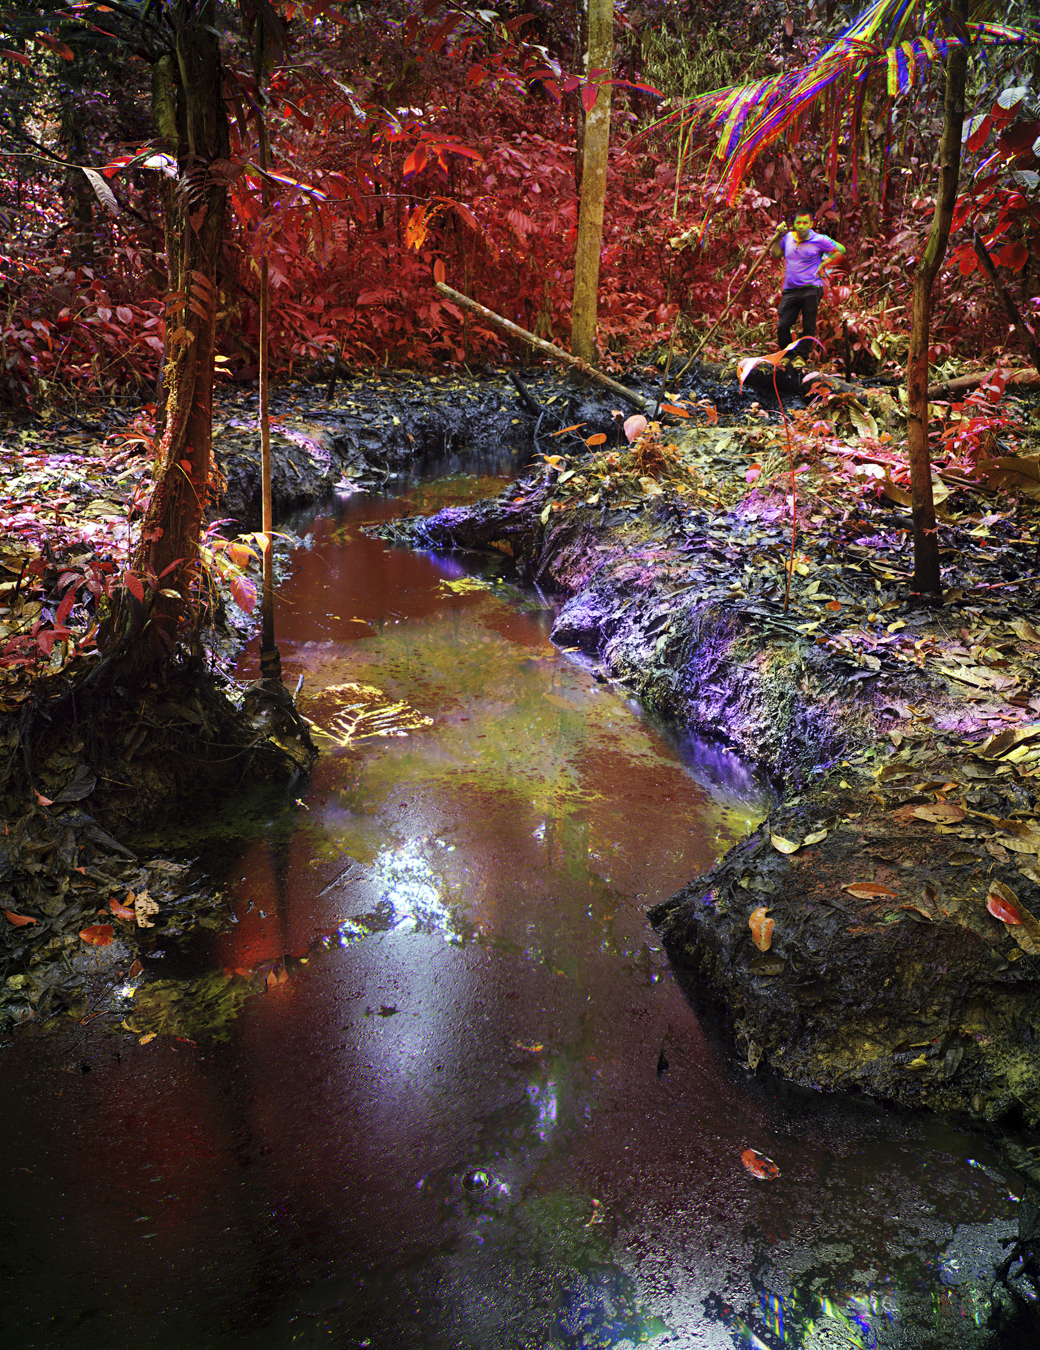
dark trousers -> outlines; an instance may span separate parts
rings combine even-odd
[[[804,286],[783,291],[778,313],[778,344],[780,349],[786,348],[792,341],[792,327],[800,314],[802,318],[802,337],[815,336],[818,308],[823,292],[822,286]]]

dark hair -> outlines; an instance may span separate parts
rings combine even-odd
[[[796,219],[801,216],[807,216],[812,220],[814,217],[814,212],[811,207],[803,205],[797,209],[793,218]]]

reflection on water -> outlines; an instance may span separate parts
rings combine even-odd
[[[228,931],[160,948],[126,1018],[135,1038],[99,1019],[46,1038],[18,1037],[2,1050],[5,1256],[0,1322],[11,1346],[143,1345],[168,1350],[303,1346],[495,1350],[637,1346],[714,1347],[982,1346],[990,1307],[984,1257],[1009,1231],[1016,1209],[998,1160],[985,1145],[942,1124],[785,1087],[735,1067],[710,1023],[699,1024],[677,990],[644,910],[708,866],[762,810],[753,786],[725,755],[669,738],[549,644],[550,609],[516,587],[504,557],[469,586],[455,561],[388,549],[362,532],[361,523],[400,506],[354,499],[315,525],[279,603],[279,640],[288,684],[303,673],[305,712],[338,731],[304,794],[223,860],[235,907]],[[749,1147],[777,1160],[780,1178],[758,1182],[740,1162]],[[444,505],[449,489],[424,485],[425,501]]]

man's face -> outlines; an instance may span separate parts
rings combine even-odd
[[[806,214],[802,214],[795,217],[794,226],[794,231],[798,240],[803,243],[807,238],[812,228],[812,217]]]

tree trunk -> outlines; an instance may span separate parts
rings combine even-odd
[[[591,365],[597,360],[596,337],[597,300],[609,147],[614,0],[589,0],[589,34],[586,78],[596,84],[602,79],[594,106],[587,115],[585,125],[581,195],[575,259],[575,275],[572,308],[571,352]],[[598,70],[604,73],[598,78],[591,73]]]
[[[914,554],[913,590],[920,593],[941,591],[937,527],[933,497],[928,432],[928,375],[932,287],[945,255],[958,188],[968,52],[963,46],[952,49],[947,57],[943,130],[939,149],[940,177],[930,234],[916,270],[913,298],[909,354],[907,367],[908,421],[908,455],[911,481]]]
[[[215,325],[219,294],[217,276],[226,199],[226,165],[229,152],[228,126],[223,98],[215,0],[176,0],[168,11],[174,34],[173,50],[158,62],[153,103],[160,135],[178,160],[179,176],[175,190],[168,193],[166,331],[162,433],[156,452],[154,486],[130,569],[130,584],[123,588],[104,637],[107,651],[129,656],[137,666],[156,667],[171,655],[179,637],[194,638],[198,627],[198,554],[203,512],[212,491],[211,444]]]

